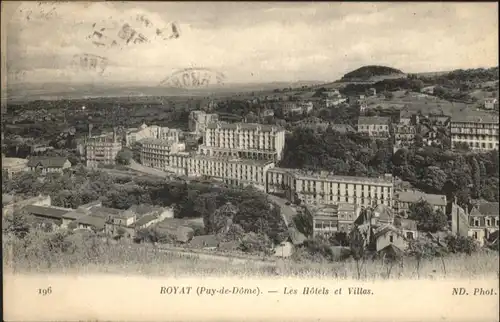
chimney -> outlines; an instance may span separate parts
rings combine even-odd
[[[89,123],[88,130],[88,136],[90,139],[92,132],[93,124],[91,123]]]
[[[116,127],[113,127],[113,143],[114,143],[118,142],[116,140],[117,133],[116,135],[117,130]]]

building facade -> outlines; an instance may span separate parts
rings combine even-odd
[[[189,116],[188,124],[189,130],[189,131],[194,132],[201,134],[205,133],[206,126],[211,123],[219,121],[219,118],[217,114],[208,114],[203,111],[192,111]]]
[[[172,140],[165,140],[159,139],[147,138],[139,141],[140,145],[141,145],[140,156],[141,163],[146,166],[158,169],[165,171],[170,171],[170,154],[173,154],[184,151],[185,147],[184,143],[179,143]]]
[[[30,171],[38,171],[42,174],[53,173],[62,173],[64,169],[70,168],[71,164],[66,157],[31,157],[28,162],[27,166]]]
[[[409,205],[417,203],[420,201],[426,201],[432,206],[434,210],[438,210],[445,214],[446,214],[447,199],[445,195],[429,194],[420,191],[414,190],[406,190],[406,191],[395,192],[394,203],[394,210],[396,214],[407,214],[409,210]]]
[[[416,131],[416,127],[412,125],[402,124],[393,124],[392,128],[394,135],[394,149],[408,148],[414,145]]]
[[[97,136],[92,136],[86,139],[85,144],[86,166],[89,167],[96,167],[100,164],[105,165],[114,165],[116,157],[118,153],[122,148],[122,143],[117,139],[116,134],[105,134]]]
[[[308,204],[334,204],[345,203],[356,204],[362,206],[370,206],[376,204],[383,204],[392,207],[392,203],[394,186],[392,175],[388,174],[383,177],[377,178],[361,177],[339,176],[331,175],[326,172],[306,172],[294,169],[272,168],[267,173],[266,192],[273,193],[284,194],[287,198],[293,202],[299,201]]]
[[[390,137],[390,117],[381,117],[375,116],[371,117],[365,116],[360,116],[358,120],[358,127],[357,129],[359,133],[365,133],[374,138],[379,139],[386,139]]]
[[[479,151],[498,150],[499,146],[499,121],[498,116],[483,116],[479,117],[477,116],[457,115],[452,118],[450,124],[451,137],[452,147],[455,148],[458,143],[466,143],[471,150]]]
[[[315,205],[307,205],[305,208],[305,212],[308,216],[312,224],[313,230],[313,237],[320,235],[331,235],[337,232],[342,232],[349,233],[354,225],[354,222],[358,216],[361,208],[353,204],[340,203],[335,205],[323,205],[319,206]]]
[[[25,171],[28,170],[28,159],[16,158],[10,158],[2,157],[2,170],[7,177],[10,178],[14,175]]]
[[[283,153],[285,141],[285,130],[277,126],[264,125],[252,123],[235,123],[231,124],[217,122],[219,123],[212,123],[207,126],[203,140],[203,144],[199,146],[198,154],[203,155],[216,157],[220,156],[223,157],[228,156],[258,160],[268,160],[277,161],[281,160]]]
[[[228,157],[213,157],[201,155],[193,155],[180,162],[185,162],[186,170],[186,175],[191,176],[204,176],[216,179],[230,185],[239,186],[253,186],[261,190],[265,190],[266,180],[266,172],[275,165],[272,161],[264,160],[257,160],[243,159]]]
[[[142,124],[139,128],[135,129],[129,129],[125,137],[126,146],[129,146],[144,139],[148,139],[149,138],[153,139],[168,140],[174,142],[179,142],[179,138],[181,131],[178,129],[174,129],[166,127],[156,126],[158,125],[147,126],[146,124]]]
[[[469,214],[469,228],[468,235],[473,238],[482,246],[492,233],[499,230],[499,202],[487,202],[483,201],[473,206]]]

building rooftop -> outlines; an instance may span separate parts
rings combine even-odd
[[[401,231],[397,228],[395,226],[388,224],[390,225],[385,225],[377,229],[374,233],[374,237],[377,238],[381,236],[390,231],[391,231],[397,234],[401,235]]]
[[[386,174],[386,176],[375,178],[377,177],[366,177],[344,176],[340,176],[331,174],[325,171],[317,172],[308,171],[300,169],[296,169],[280,168],[276,167],[268,170],[272,172],[283,173],[288,173],[292,175],[297,179],[308,180],[312,179],[332,181],[352,183],[359,183],[382,184],[393,184],[393,178],[391,174]]]
[[[138,141],[138,142],[144,145],[149,144],[154,145],[167,146],[169,147],[177,143],[172,140],[166,140],[154,138],[145,138]]]
[[[2,168],[7,168],[22,165],[27,165],[28,163],[28,159],[18,158],[2,157],[1,162],[2,160]]]
[[[471,215],[494,216],[499,216],[499,202],[481,202],[475,206],[471,212]]]
[[[131,211],[141,216],[149,214],[153,212],[157,212],[163,210],[163,209],[164,208],[151,205],[143,204],[139,204],[141,205],[133,205],[127,210],[130,211]]]
[[[130,225],[128,226],[133,227],[139,227],[148,223],[158,218],[157,217],[157,216],[153,214],[149,214],[142,216],[142,217]]]
[[[31,157],[28,162],[27,165],[29,167],[35,167],[39,165],[46,168],[61,168],[63,167],[65,162],[69,160],[65,157]]]
[[[41,216],[53,218],[57,219],[61,219],[64,215],[70,211],[72,210],[68,209],[65,209],[65,210],[48,206],[27,205],[21,209],[30,213]]]
[[[360,116],[358,119],[358,125],[360,124],[373,125],[371,124],[380,125],[387,125],[390,123],[390,119],[389,117],[369,116]]]
[[[62,215],[62,218],[67,219],[68,219],[76,220],[86,215],[85,213],[78,211],[70,211]]]
[[[425,200],[432,205],[446,206],[447,203],[445,195],[429,194],[420,191],[414,190],[408,190],[406,191],[399,192],[397,196],[398,200],[404,202],[415,203],[421,200]]]
[[[499,118],[497,115],[487,114],[482,114],[474,113],[473,115],[464,113],[457,113],[451,117],[451,122],[464,123],[475,123],[494,124],[498,124],[499,122]]]
[[[417,230],[417,221],[405,218],[396,218],[395,221],[395,226],[397,226],[404,230],[418,231]]]
[[[355,132],[355,130],[351,125],[347,124],[332,124],[330,125],[333,130],[337,132],[344,133],[351,132]]]
[[[245,159],[234,157],[220,157],[201,155],[196,154],[191,156],[192,159],[199,160],[205,160],[209,161],[218,162],[216,161],[223,162],[251,165],[262,166],[273,163],[273,161],[269,160],[261,160]]]
[[[88,225],[100,230],[104,229],[105,225],[105,219],[103,218],[98,217],[90,215],[86,215],[76,220],[75,223],[76,225],[81,224]]]
[[[268,132],[274,132],[283,131],[285,130],[278,126],[269,125],[254,123],[231,123],[215,122],[207,125],[207,129],[216,129],[216,128],[232,130],[250,130]]]

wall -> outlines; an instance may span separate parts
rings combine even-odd
[[[393,231],[389,231],[384,234],[378,237],[376,241],[376,250],[379,251],[385,247],[391,244],[392,244],[402,250],[406,250],[407,245],[406,241],[399,235]],[[390,240],[390,236],[393,236],[393,242],[391,243]]]
[[[464,210],[464,209],[458,206],[458,205],[454,203],[453,202],[451,211],[452,223],[451,222],[452,233],[455,235],[464,236],[462,237],[468,236],[469,226],[468,220],[469,222],[468,216]]]

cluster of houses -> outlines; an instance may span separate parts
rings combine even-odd
[[[482,151],[498,150],[498,116],[482,114],[474,112],[474,115],[464,111],[459,111],[451,115],[443,113],[431,113],[410,112],[407,108],[403,108],[400,112],[399,117],[394,123],[390,117],[371,116],[360,116],[358,120],[357,131],[361,133],[365,133],[371,137],[378,139],[392,139],[394,144],[394,151],[414,146],[417,136],[421,138],[423,145],[431,146],[432,145],[444,146],[445,140],[451,140],[451,148],[458,148],[459,144],[466,144],[471,150]]]
[[[8,158],[2,156],[2,170],[4,175],[11,177],[16,174],[28,171],[33,171],[41,173],[43,175],[50,173],[62,173],[64,169],[67,169],[71,167],[71,163],[67,158],[63,157],[49,157],[33,156],[27,159],[17,158]]]
[[[51,200],[50,196],[39,196],[23,200],[17,201],[3,194],[2,199],[3,207],[2,211],[4,215],[8,213],[12,213],[18,209],[31,216],[38,227],[47,230],[54,230],[58,228],[63,228],[73,230],[79,230],[86,229],[98,232],[102,232],[113,237],[121,237],[134,238],[139,230],[152,226],[173,217],[173,209],[146,205],[135,205],[125,210],[103,207],[101,201],[96,201],[82,205],[76,209],[53,206]]]

